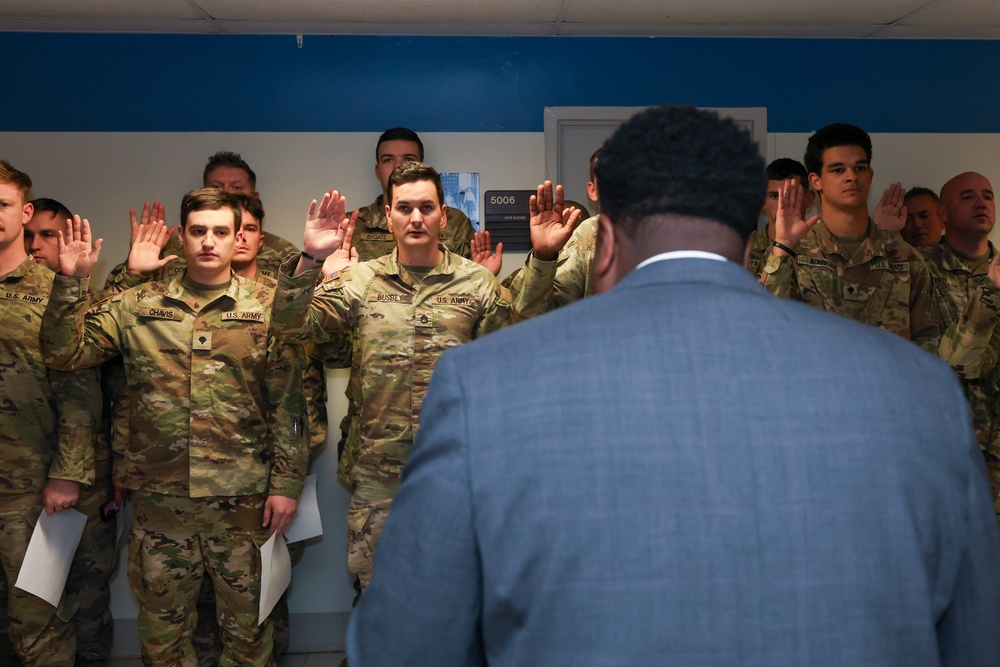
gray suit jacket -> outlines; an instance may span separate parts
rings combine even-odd
[[[347,642],[350,667],[493,665],[705,665],[1000,666],[1000,545],[983,464],[963,394],[948,366],[902,338],[770,295],[736,264],[700,259],[674,259],[636,270],[612,291],[446,353],[437,364],[421,419],[422,427],[377,553],[374,578],[353,617]]]

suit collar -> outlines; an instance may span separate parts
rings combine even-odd
[[[697,258],[681,258],[655,262],[629,273],[614,289],[638,287],[657,283],[692,284],[714,284],[731,288],[757,292],[763,289],[750,272],[743,266],[730,261],[721,261]]]

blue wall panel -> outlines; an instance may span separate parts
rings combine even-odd
[[[724,39],[692,38],[593,38],[305,36],[302,49],[291,36],[0,33],[2,51],[20,55],[4,74],[5,101],[0,110],[0,131],[379,131],[393,125],[407,125],[418,131],[542,131],[544,106],[639,106],[665,102],[717,106],[767,106],[771,132],[807,132],[833,121],[855,122],[871,132],[1000,132],[1000,41]]]

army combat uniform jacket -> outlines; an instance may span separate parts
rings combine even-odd
[[[390,254],[396,247],[395,239],[388,228],[383,197],[380,195],[371,205],[360,209],[351,246],[357,250],[361,262],[372,260]],[[474,232],[471,222],[462,210],[452,207],[446,207],[447,220],[446,227],[441,230],[439,241],[447,250],[467,259],[471,259],[471,242]]]
[[[196,497],[268,494],[297,498],[302,488],[309,450],[303,434],[304,412],[301,387],[302,365],[300,349],[280,342],[269,334],[272,289],[234,275],[226,293],[205,304],[182,285],[182,276],[137,286],[88,308],[84,297],[88,280],[58,276],[43,323],[43,343],[47,363],[54,368],[88,367],[120,354],[124,359],[129,395],[129,440],[116,478],[125,488],[167,495]]]
[[[0,306],[3,312],[4,331],[0,344],[0,494],[41,493],[50,477],[89,484],[94,482],[94,437],[97,427],[95,414],[100,414],[99,380],[96,371],[72,373],[49,370],[44,363],[39,335],[55,274],[29,256],[13,271],[0,278]]]
[[[927,266],[919,254],[896,234],[879,228],[869,221],[868,235],[850,258],[821,220],[808,233],[795,249],[797,257],[770,255],[766,260],[760,280],[774,295],[802,301],[823,310],[895,333],[919,345],[932,353],[936,353],[940,337],[938,305]]]
[[[962,381],[972,408],[977,437],[984,450],[1000,458],[1000,434],[995,434],[998,391],[1000,336],[997,325],[1000,320],[1000,290],[994,287],[988,277],[985,266],[975,274],[970,262],[958,254],[942,239],[939,243],[921,249],[930,269],[941,305],[943,335],[939,347],[939,355],[951,364]],[[995,256],[995,248],[990,244],[989,260]]]
[[[398,261],[396,249],[390,255],[351,266],[316,286],[318,269],[290,277],[298,258],[293,258],[283,266],[274,303],[274,327],[278,335],[299,341],[312,339],[319,343],[334,339],[342,331],[352,329],[356,331],[352,373],[357,373],[361,394],[359,422],[360,442],[356,465],[398,479],[417,430],[421,405],[436,361],[444,351],[506,325],[516,317],[509,304],[501,297],[499,284],[486,268],[445,251],[443,260],[421,280],[413,278]]]

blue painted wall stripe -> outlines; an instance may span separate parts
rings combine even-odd
[[[807,132],[833,121],[855,122],[871,132],[1000,132],[1000,41],[721,39],[695,38],[590,38],[305,36],[301,50],[292,36],[0,33],[2,52],[19,55],[5,73],[5,99],[0,112],[0,131],[378,131],[401,124],[419,131],[465,132],[542,131],[544,106],[639,106],[667,102],[714,106],[767,106],[771,132]]]

